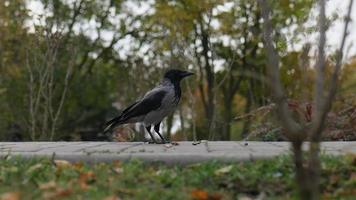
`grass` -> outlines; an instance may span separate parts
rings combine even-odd
[[[289,157],[284,156],[275,159],[231,164],[223,164],[215,162],[185,166],[168,166],[160,164],[146,164],[139,161],[132,161],[124,163],[116,162],[105,164],[88,165],[80,163],[71,164],[64,161],[52,161],[48,159],[24,160],[17,158],[11,158],[0,161],[0,198],[25,199],[145,199],[197,199],[201,200],[208,199],[236,199],[244,197],[267,197],[267,199],[297,199],[296,187],[294,183],[293,165]],[[323,156],[322,161],[322,191],[323,199],[352,199],[356,194],[356,158],[352,156],[337,157]]]

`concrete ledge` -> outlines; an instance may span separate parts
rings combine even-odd
[[[0,142],[0,157],[17,156],[27,159],[39,157],[44,157],[65,160],[72,162],[76,162],[80,161],[88,163],[111,162],[116,160],[125,161],[133,159],[138,159],[147,162],[162,162],[168,164],[190,164],[215,160],[221,162],[233,162],[263,159],[269,159],[273,157],[290,153],[290,146],[288,142],[246,142],[235,142],[231,141],[227,142],[223,141],[204,141],[197,145],[192,145],[192,142],[180,142],[177,146],[154,144],[150,144],[139,142],[126,142],[122,143],[112,142],[23,142],[19,143],[9,142]],[[356,142],[324,142],[322,145],[322,152],[331,155],[356,154]],[[306,142],[304,149],[309,148]]]

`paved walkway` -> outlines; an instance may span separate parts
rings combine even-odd
[[[149,162],[163,162],[169,164],[185,164],[194,163],[211,160],[216,160],[224,162],[229,162],[271,158],[280,155],[290,153],[290,145],[286,142],[223,142],[215,141],[213,142],[203,141],[199,144],[193,146],[191,142],[180,142],[176,145],[149,144],[140,142],[125,142],[121,143],[113,142],[24,142],[20,143],[10,142],[0,142],[0,157],[18,155],[25,158],[30,158],[43,156],[58,159],[68,160],[72,162],[83,161],[88,163],[107,162],[118,160],[140,159]],[[322,145],[322,151],[327,154],[338,155],[351,153],[356,155],[356,142],[324,142]]]

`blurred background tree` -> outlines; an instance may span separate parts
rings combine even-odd
[[[126,106],[159,82],[165,70],[169,68],[181,68],[190,70],[196,73],[196,78],[183,82],[184,95],[178,111],[164,123],[163,132],[169,137],[179,140],[205,139],[214,140],[238,140],[245,138],[268,140],[282,140],[280,129],[274,119],[265,75],[266,67],[266,57],[262,40],[262,22],[260,10],[257,2],[242,0],[212,0],[206,1],[184,0],[152,0],[148,1],[130,0],[110,0],[105,1],[85,0],[72,1],[66,0],[5,0],[0,3],[0,140],[101,140],[106,138],[99,134],[105,122]],[[281,57],[281,77],[289,95],[304,112],[313,92],[308,82],[314,79],[314,68],[315,56],[313,52],[316,43],[308,43],[300,41],[301,37],[316,32],[315,28],[306,26],[316,2],[311,0],[294,1],[274,1],[272,21],[277,37],[277,47]],[[351,57],[343,66],[341,89],[331,117],[337,118],[336,124],[330,123],[331,136],[325,139],[352,139],[355,134],[355,99],[353,87],[356,83],[355,68],[355,57]],[[134,140],[141,140],[145,131],[138,125],[130,125],[117,130],[122,140],[129,140],[128,135],[135,134]],[[299,50],[289,48],[295,44],[305,45]],[[335,62],[332,53],[327,62]],[[329,20],[331,24],[337,17],[333,16]]]

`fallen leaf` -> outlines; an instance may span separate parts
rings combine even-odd
[[[80,175],[78,181],[81,188],[81,189],[86,190],[89,188],[88,184],[95,182],[96,176],[95,178],[95,174],[91,171],[87,172],[84,172],[80,173]]]
[[[191,195],[192,199],[197,200],[208,200],[209,195],[208,194],[206,191],[198,189],[194,189],[191,193]]]
[[[46,190],[56,188],[57,185],[55,181],[50,181],[50,182],[39,184],[39,189],[44,190]]]
[[[124,168],[118,167],[114,168],[113,167],[113,171],[118,174],[122,174],[124,170],[122,169]]]
[[[84,172],[80,173],[80,177],[78,177],[82,180],[87,181],[91,181],[95,179],[95,175],[94,172],[90,171],[86,172]]]
[[[104,200],[122,200],[118,197],[113,195],[114,196],[109,196],[103,199]]]
[[[43,199],[48,199],[48,200],[64,198],[69,196],[73,193],[72,189],[68,189],[58,188],[53,192],[47,192],[43,193]]]
[[[332,174],[334,175],[332,175],[329,177],[331,185],[332,184],[338,184],[336,183],[340,180],[340,176],[338,175]]]
[[[79,182],[79,185],[82,190],[88,190],[89,188],[88,184],[85,182]]]
[[[355,181],[356,183],[356,172],[353,172],[350,177],[350,181]]]
[[[135,190],[128,189],[124,188],[117,188],[115,193],[121,193],[119,194],[123,193],[121,194],[133,195],[135,192]]]
[[[230,166],[223,167],[215,171],[214,174],[219,176],[220,175],[228,173],[233,169],[233,165],[228,165]]]
[[[72,190],[68,188],[69,189],[61,189],[57,190],[57,196],[60,197],[67,197],[71,195],[72,194]]]
[[[356,166],[356,154],[353,154],[349,155],[352,159],[352,166]]]
[[[9,193],[5,193],[0,196],[0,200],[19,200],[21,196],[21,193],[19,192],[7,192]]]
[[[83,163],[81,162],[77,162],[73,164],[73,167],[78,170],[81,170],[83,167]]]
[[[121,166],[121,161],[117,160],[115,160],[114,162],[113,160],[113,165],[117,167]]]
[[[219,200],[223,199],[223,198],[222,194],[218,193],[212,193],[214,194],[209,194],[209,200]]]
[[[54,164],[58,167],[63,167],[64,168],[72,166],[72,165],[69,161],[63,160],[54,160]]]

